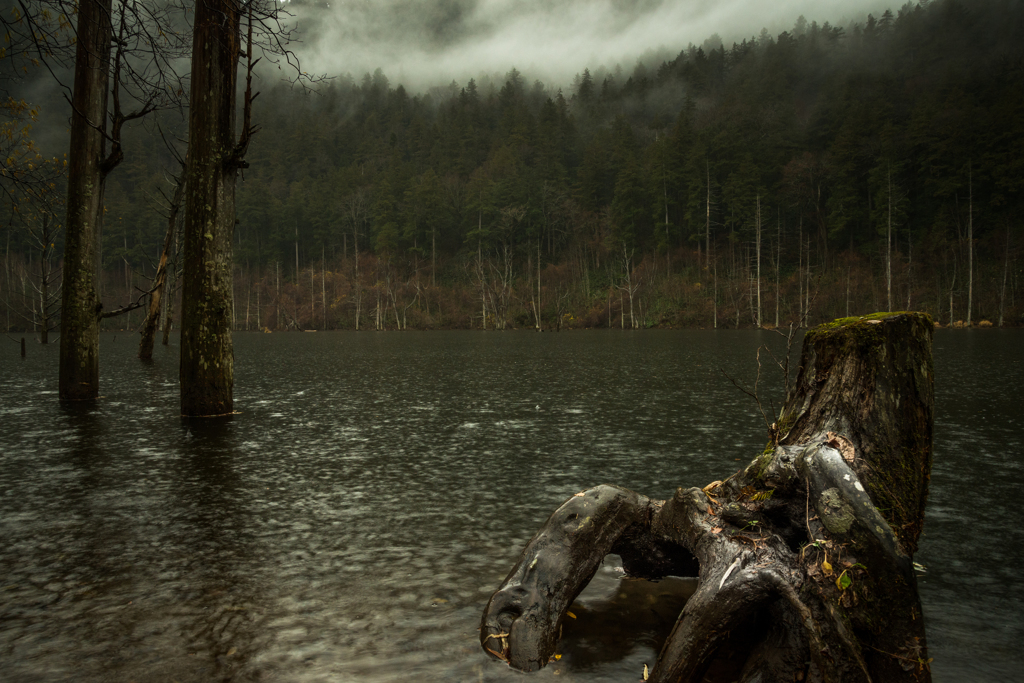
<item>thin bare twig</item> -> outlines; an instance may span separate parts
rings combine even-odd
[[[730,380],[735,387],[745,394],[751,397],[755,402],[761,415],[767,429],[772,432],[772,424],[767,417],[757,392],[761,373],[761,365],[760,354],[763,347],[759,347],[757,351],[757,357],[758,367],[752,391],[744,387],[734,378],[727,373],[723,368],[719,368],[723,375]]]

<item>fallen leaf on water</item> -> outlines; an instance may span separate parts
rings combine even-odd
[[[229,649],[229,651],[225,655],[229,657],[233,655],[237,652],[237,648],[233,647]]]
[[[562,657],[562,655],[560,654],[555,654],[554,657],[555,660],[560,660]]]
[[[577,619],[576,615],[571,612],[567,612],[566,615],[573,619]]]
[[[649,679],[649,671],[648,666],[645,662],[643,672],[643,680],[646,681]]]

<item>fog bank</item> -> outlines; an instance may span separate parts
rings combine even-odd
[[[331,75],[351,74],[357,78],[380,67],[391,81],[418,89],[487,74],[504,73],[514,66],[529,77],[566,85],[581,70],[601,65],[631,68],[639,55],[652,50],[673,55],[691,43],[699,45],[712,34],[719,34],[727,46],[767,29],[773,35],[791,29],[797,18],[840,25],[891,6],[894,12],[899,7],[879,0],[784,0],[772,3],[753,0],[338,0],[316,4],[294,3],[289,6],[303,33],[303,42],[295,46],[305,71]]]

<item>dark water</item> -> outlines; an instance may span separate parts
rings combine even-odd
[[[758,343],[780,344],[770,333],[723,331],[568,333],[356,333],[236,335],[236,406],[242,413],[228,420],[189,421],[178,419],[177,350],[159,348],[153,365],[135,360],[135,336],[103,336],[102,399],[95,408],[61,409],[56,402],[56,347],[31,346],[23,362],[14,343],[0,345],[0,681],[523,681],[522,676],[483,655],[476,641],[480,613],[531,535],[567,496],[598,483],[616,483],[663,498],[680,485],[702,485],[729,474],[763,448],[764,429],[754,403],[731,386],[718,367],[752,382]],[[935,347],[937,385],[936,456],[928,521],[919,560],[929,568],[921,583],[937,681],[1022,681],[1020,569],[1024,555],[1019,502],[1024,486],[1022,397],[1024,336],[1020,331],[938,332]],[[691,583],[621,581],[612,557],[573,609],[556,662],[529,680],[632,681],[656,658],[657,649]]]

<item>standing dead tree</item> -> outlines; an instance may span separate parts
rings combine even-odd
[[[147,315],[141,327],[141,335],[138,358],[145,360],[152,360],[156,331],[161,318],[167,312],[167,303],[164,299],[166,294],[173,296],[173,287],[168,288],[168,270],[174,268],[173,256],[175,239],[180,232],[180,211],[184,203],[186,186],[185,179],[186,161],[179,157],[178,161],[181,167],[180,174],[173,177],[174,189],[171,197],[165,197],[167,212],[167,229],[151,291]]]
[[[252,105],[259,93],[252,90],[256,66],[261,60],[285,61],[295,69],[296,79],[310,82],[286,47],[294,28],[282,24],[286,13],[272,0],[200,0],[196,5],[193,23],[189,121],[189,149],[187,154],[182,291],[180,384],[182,416],[222,416],[233,412],[233,349],[231,337],[234,299],[232,268],[236,178],[248,165],[246,158],[248,148],[259,127],[253,124]],[[240,132],[236,135],[236,109],[238,69],[244,58],[245,86],[242,93]]]
[[[700,682],[710,671],[715,680],[766,681],[929,681],[930,675],[923,621],[912,559],[922,527],[932,455],[933,376],[931,354],[932,321],[925,314],[880,314],[834,321],[806,333],[799,375],[767,448],[744,469],[702,488],[679,488],[671,500],[661,502],[615,486],[600,486],[574,495],[556,511],[526,547],[515,567],[491,598],[483,614],[480,639],[485,650],[515,668],[528,671],[542,668],[555,654],[565,613],[609,552],[620,555],[626,572],[636,577],[698,576],[698,587],[681,612],[651,674],[651,682]]]
[[[642,278],[637,277],[633,249],[628,249],[624,243],[622,246],[623,252],[622,263],[623,273],[618,284],[616,284],[616,288],[628,295],[630,324],[631,329],[636,329],[640,327],[638,318],[634,314],[634,303],[637,292],[642,282]],[[624,325],[624,312],[623,315],[623,327]]]
[[[69,17],[77,13],[76,49],[69,149],[59,375],[59,394],[61,401],[94,400],[99,394],[99,320],[142,306],[140,301],[113,312],[104,312],[99,294],[104,187],[109,174],[123,160],[122,133],[124,125],[160,109],[179,106],[183,91],[184,77],[174,68],[186,45],[174,28],[181,24],[182,14],[176,6],[129,0],[87,0],[65,7],[63,0],[53,3]]]

